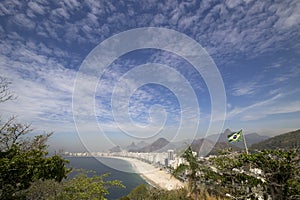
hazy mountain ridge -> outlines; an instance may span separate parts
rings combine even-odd
[[[298,129],[298,130],[278,135],[263,141],[252,145],[250,148],[251,149],[255,149],[259,150],[266,149],[288,149],[299,148],[300,146],[300,129]]]
[[[250,133],[244,135],[246,140],[247,146],[250,146],[254,144],[265,140],[271,138],[268,136],[264,136],[257,133]],[[216,141],[217,139],[217,143],[228,143],[228,141],[227,136],[233,132],[235,132],[228,129],[226,129],[223,133],[209,136],[206,138],[211,140],[212,141]],[[230,143],[232,147],[236,147],[244,149],[245,147],[243,141],[241,140],[242,141],[231,143]]]
[[[134,152],[163,152],[172,149],[179,153],[188,146],[191,145],[192,149],[200,155],[198,156],[204,156],[218,153],[218,151],[230,148],[236,151],[240,151],[245,148],[244,144],[242,140],[238,142],[228,143],[227,136],[234,131],[229,130],[231,129],[226,129],[223,133],[219,134],[211,135],[205,138],[194,139],[193,141],[187,140],[176,142],[170,142],[164,138],[160,138],[150,144],[144,142],[139,144],[146,144],[143,147],[139,146],[133,142],[125,148],[127,151]],[[250,133],[245,135],[247,146],[251,148],[248,149],[263,149],[286,148],[292,148],[300,146],[300,129],[295,131],[278,135],[272,138],[255,133]],[[119,151],[121,149],[117,146],[112,149]]]
[[[114,147],[110,149],[109,148],[109,152],[121,152],[122,150],[122,148],[118,145]]]
[[[146,147],[139,148],[135,150],[130,150],[133,152],[150,152],[159,151],[163,149],[170,143],[167,139],[163,138],[161,138],[157,139],[157,140],[150,144],[145,146]]]

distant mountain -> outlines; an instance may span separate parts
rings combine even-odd
[[[192,140],[188,139],[185,139],[185,140],[174,142],[170,142],[168,146],[167,147],[168,149],[172,149],[177,153],[181,154],[183,151],[184,150],[192,143]]]
[[[139,147],[137,148],[142,148],[148,145],[149,144],[144,141],[141,141],[139,142],[135,145]]]
[[[220,152],[219,151],[231,148],[234,151],[239,151],[243,148],[240,148],[236,146],[231,143],[227,142],[217,142],[208,154],[209,155],[216,155]]]
[[[256,133],[252,133],[248,134],[245,134],[245,138],[246,140],[247,146],[251,146],[251,145],[265,140],[271,137],[266,136],[263,136]],[[227,128],[224,132],[218,135],[211,135],[206,138],[212,141],[217,141],[217,143],[228,143],[228,141],[227,136],[233,132],[232,130],[228,129]],[[239,142],[231,143],[231,145],[240,148],[245,148],[243,141],[242,140]]]
[[[158,139],[154,142],[142,148],[138,149],[137,148],[137,152],[152,152],[157,151],[162,149],[169,144],[169,141],[164,138],[160,138]]]
[[[231,131],[233,130],[227,129],[223,132],[224,133],[211,135],[206,137],[206,139],[209,139],[211,141],[216,142],[214,141],[221,142],[227,142],[227,136],[234,131]]]
[[[131,144],[126,147],[126,150],[130,152],[134,152],[138,149],[140,148],[133,142]]]
[[[265,149],[288,149],[299,148],[300,146],[300,129],[298,130],[286,133],[270,138],[266,140],[252,145],[251,148],[252,149],[256,149],[260,150]]]
[[[149,144],[144,141],[141,141],[137,143],[133,142],[129,145],[124,148],[129,152],[137,152],[141,149],[147,146]]]
[[[110,149],[108,150],[113,153],[114,152],[121,152],[122,150],[123,149],[119,146],[116,146]]]
[[[253,144],[261,142],[270,138],[269,136],[263,136],[256,133],[249,133],[251,134],[246,134],[245,136],[248,147],[249,146],[253,145]]]
[[[237,147],[226,141],[227,142],[221,142],[213,143],[215,142],[208,140],[210,139],[205,139],[201,138],[203,139],[198,139],[193,141],[191,145],[193,151],[197,152],[199,157],[200,156],[212,155],[219,154],[217,153],[221,150],[224,150],[230,148],[231,148],[235,151],[238,151],[242,149],[238,147]]]
[[[202,139],[198,139],[194,140],[191,144],[191,147],[193,151],[197,152],[198,156],[204,156],[208,154],[213,147],[214,146],[213,142],[207,139],[200,138]]]

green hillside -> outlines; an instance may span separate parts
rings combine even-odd
[[[266,149],[287,149],[300,148],[300,129],[298,130],[282,134],[268,139],[258,143],[254,144],[249,148],[253,149],[257,149],[259,150]]]

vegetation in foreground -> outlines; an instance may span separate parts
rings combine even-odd
[[[63,181],[59,183],[52,179],[43,181],[41,180],[36,181],[26,190],[22,191],[22,195],[26,196],[26,199],[35,200],[47,199],[48,200],[73,200],[77,199],[82,200],[105,200],[105,197],[108,193],[108,188],[113,187],[125,187],[121,182],[117,180],[109,181],[104,181],[103,178],[109,176],[106,174],[99,176],[94,175],[90,177],[85,173],[78,173],[74,178]]]
[[[52,134],[39,135],[33,138],[26,137],[32,130],[29,125],[25,124],[17,123],[15,117],[12,117],[6,121],[0,120],[0,199],[4,200],[17,199],[28,199],[35,200],[50,199],[48,200],[61,199],[65,200],[72,199],[97,199],[104,200],[107,193],[108,195],[108,188],[113,187],[124,187],[121,182],[116,180],[112,181],[104,181],[103,179],[107,174],[100,176],[88,176],[84,173],[80,173],[75,177],[71,179],[66,179],[68,174],[71,170],[65,166],[69,162],[58,155],[48,156],[46,141]],[[14,99],[14,95],[10,92],[8,87],[10,83],[4,78],[0,77],[0,103]]]
[[[296,150],[264,150],[249,154],[245,153],[232,152],[230,149],[219,153],[219,155],[199,160],[190,147],[188,147],[181,156],[186,160],[186,164],[181,164],[177,169],[173,171],[173,175],[178,178],[187,181],[187,188],[174,191],[166,191],[148,187],[142,184],[136,188],[128,195],[120,199],[124,200],[135,200],[176,199],[227,199],[268,199],[279,200],[300,199],[300,171],[299,152]]]
[[[177,177],[188,181],[189,185],[189,194],[194,193],[195,199],[199,199],[198,196],[199,191],[207,191],[211,197],[212,196],[224,198],[228,197],[234,199],[274,199],[279,200],[296,199],[300,199],[300,173],[299,150],[283,150],[279,149],[275,150],[264,150],[249,154],[245,153],[232,152],[231,149],[221,152],[218,156],[197,160],[190,147],[183,153],[183,157],[187,160],[187,163],[181,165],[172,173]],[[200,199],[204,198],[199,195]]]
[[[119,180],[109,181],[104,181],[103,178],[109,175],[105,174],[100,176],[88,176],[87,173],[78,173],[73,179],[66,179],[68,174],[71,170],[66,167],[67,161],[58,155],[48,156],[47,147],[45,144],[51,134],[37,136],[32,140],[23,136],[31,131],[26,125],[16,124],[11,120],[1,126],[0,133],[0,143],[1,147],[0,158],[0,199],[28,199],[32,200],[53,199],[71,200],[76,199],[84,199],[88,200],[93,199],[99,199],[104,200],[106,195],[108,194],[108,188],[113,187],[125,187]]]
[[[182,189],[168,191],[159,189],[144,185],[140,185],[133,189],[128,195],[121,198],[119,199],[122,200],[193,200],[196,198],[193,194],[189,194],[189,192],[186,188],[182,188]],[[217,200],[222,198],[220,198],[211,196],[206,192],[208,191],[200,191],[199,195],[201,198],[199,199],[212,200]]]

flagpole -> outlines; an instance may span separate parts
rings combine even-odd
[[[242,134],[245,148],[247,156],[249,154],[247,146],[245,137],[242,129]]]

